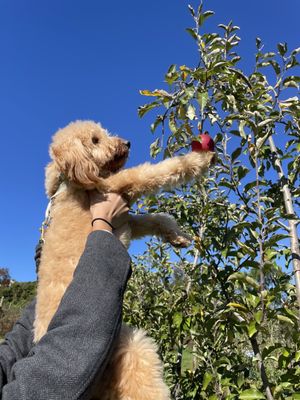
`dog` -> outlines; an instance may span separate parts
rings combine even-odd
[[[45,233],[45,240],[39,268],[36,313],[34,325],[34,339],[37,343],[45,333],[66,289],[71,282],[75,268],[84,249],[86,239],[91,230],[88,190],[96,189],[103,193],[116,192],[125,196],[131,204],[141,196],[154,193],[164,188],[172,188],[203,174],[208,168],[214,157],[214,152],[192,152],[188,154],[168,159],[156,164],[147,163],[128,169],[123,169],[129,154],[130,142],[111,135],[101,125],[91,121],[76,121],[61,129],[54,135],[50,150],[51,161],[46,168],[46,193],[51,200],[50,223]],[[123,326],[108,367],[92,398],[102,400],[170,400],[169,390],[163,380],[163,368],[157,352],[157,347],[153,340],[147,337],[144,331]],[[190,242],[189,236],[181,231],[175,220],[166,214],[155,214],[151,215],[130,215],[128,221],[113,232],[127,248],[131,240],[148,235],[156,235],[175,246],[186,247]]]

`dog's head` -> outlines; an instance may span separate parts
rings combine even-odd
[[[114,136],[110,136],[108,132],[98,124],[92,121],[76,121],[59,130],[53,137],[53,141],[50,147],[50,157],[52,158],[55,169],[69,181],[88,189],[98,184],[105,178],[123,167],[129,154],[130,142]]]

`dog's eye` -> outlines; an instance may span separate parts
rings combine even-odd
[[[99,142],[99,138],[97,137],[92,137],[92,140],[93,144],[98,144]]]

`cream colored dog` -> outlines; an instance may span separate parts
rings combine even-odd
[[[60,130],[54,135],[50,150],[50,155],[53,161],[46,167],[46,191],[50,198],[56,194],[51,206],[51,222],[46,231],[40,266],[34,332],[36,342],[46,333],[49,323],[57,309],[63,295],[72,279],[74,270],[83,251],[87,237],[91,230],[91,217],[89,209],[89,200],[86,190],[97,188],[101,192],[116,192],[126,195],[131,203],[142,195],[153,193],[162,188],[173,188],[205,172],[213,158],[214,152],[192,152],[186,155],[172,158],[153,165],[148,163],[129,169],[121,169],[125,164],[129,151],[129,143],[117,137],[112,136],[98,124],[91,121],[77,121]],[[120,338],[105,374],[92,398],[104,400],[166,400],[170,398],[168,389],[163,380],[162,364],[157,354],[157,347],[152,339],[148,338],[143,331],[123,326]],[[186,246],[190,243],[188,236],[181,232],[174,219],[164,213],[152,215],[130,215],[129,221],[114,232],[127,247],[132,239],[148,235],[158,235],[175,246]]]

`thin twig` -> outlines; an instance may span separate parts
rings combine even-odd
[[[262,317],[264,320],[265,316],[265,308],[264,299],[262,294],[265,288],[264,262],[264,252],[263,248],[264,236],[264,229],[262,215],[261,210],[260,189],[259,185],[258,162],[258,150],[256,147],[255,154],[255,159],[256,181],[256,186],[257,204],[258,212],[257,214],[258,220],[260,224],[260,233],[258,238],[259,248],[259,263],[260,285],[260,298],[262,310]]]

